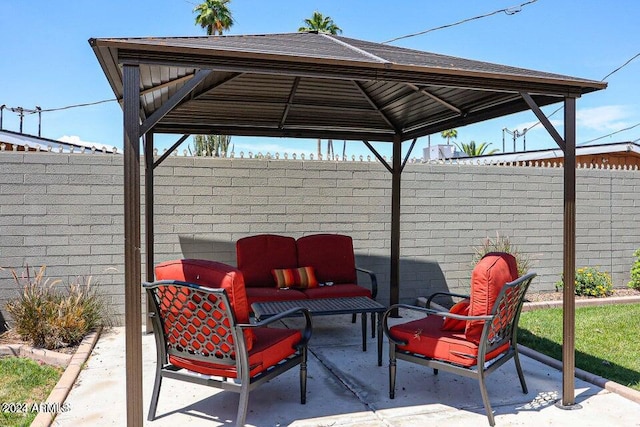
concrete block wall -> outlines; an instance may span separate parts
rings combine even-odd
[[[4,308],[7,299],[15,297],[20,288],[13,279],[8,269],[14,269],[20,276],[28,265],[32,276],[45,264],[47,276],[52,280],[61,279],[61,286],[69,285],[79,277],[91,277],[93,283],[99,285],[115,317],[121,317],[123,302],[123,223],[122,156],[105,155],[4,152],[0,152],[0,229],[0,266],[8,270],[0,271],[0,310],[6,315]]]
[[[353,236],[358,265],[377,271],[380,286],[379,301],[389,302],[389,257],[391,180],[389,172],[378,162],[343,162],[171,157],[155,170],[155,262],[182,257],[209,258],[235,265],[235,241],[242,237],[260,233],[276,233],[295,237],[315,233],[343,233]],[[401,301],[414,302],[416,297],[441,289],[463,292],[468,289],[474,251],[486,237],[507,236],[520,251],[528,253],[539,276],[532,286],[536,290],[552,290],[562,271],[563,217],[563,168],[432,164],[407,164],[402,181]],[[2,232],[0,238],[0,265],[6,267],[47,264],[50,276],[67,278],[89,274],[101,283],[117,322],[123,321],[123,229],[122,156],[0,153],[0,165],[4,176],[0,189]],[[577,267],[591,265],[611,273],[616,287],[626,286],[635,248],[640,247],[640,200],[640,176],[637,171],[577,169]],[[16,289],[6,272],[0,272],[0,305]]]

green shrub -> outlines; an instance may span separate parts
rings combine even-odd
[[[51,281],[45,277],[45,266],[42,266],[35,276],[31,278],[30,269],[26,267],[25,273],[20,276],[13,270],[11,270],[14,279],[22,288],[21,294],[16,298],[9,301],[6,306],[8,312],[13,316],[16,331],[23,340],[30,342],[35,346],[53,349],[78,344],[89,331],[103,323],[105,306],[102,299],[97,293],[95,288],[91,283],[91,278],[77,278],[76,282],[70,284],[62,289],[56,287],[60,280]]]
[[[496,233],[495,241],[488,237],[483,241],[482,245],[474,248],[475,251],[472,262],[474,267],[487,253],[496,252],[504,252],[513,255],[516,259],[518,270],[518,275],[521,276],[528,272],[532,263],[529,255],[521,252],[512,244],[507,236],[502,236],[498,233]]]
[[[640,290],[640,249],[637,249],[633,254],[636,258],[636,259],[631,269],[630,274],[631,280],[628,284],[628,286],[636,290]]]
[[[606,272],[602,272],[593,267],[583,267],[576,270],[575,287],[575,295],[582,296],[604,297],[612,294],[613,287],[610,275]],[[564,285],[562,275],[561,280],[555,284],[557,288],[562,288]]]

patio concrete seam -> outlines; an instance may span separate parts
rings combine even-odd
[[[591,373],[575,367],[575,376],[582,380],[590,383],[640,404],[640,392],[615,382]],[[518,349],[520,353],[560,371],[562,370],[562,362],[520,344],[518,344]]]
[[[382,422],[387,425],[392,426],[384,418],[379,415],[375,407],[374,407],[364,399],[362,397],[355,387],[354,387],[340,375],[333,370],[332,365],[328,364],[321,358],[309,347],[309,350],[323,367],[340,383],[343,384],[346,389],[353,394],[362,405],[366,408],[377,418]]]
[[[88,359],[100,335],[103,328],[99,327],[84,338],[69,362],[67,367],[56,385],[49,395],[46,401],[47,407],[47,411],[39,411],[32,423],[30,427],[49,427],[53,422],[58,412],[62,412],[68,410],[64,405],[65,400],[76,381],[85,363]]]

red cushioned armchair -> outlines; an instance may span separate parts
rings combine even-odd
[[[152,421],[155,417],[161,385],[163,378],[170,378],[219,388],[240,393],[237,426],[244,426],[250,390],[295,366],[300,365],[300,398],[303,405],[306,401],[307,344],[311,336],[311,318],[307,309],[295,308],[255,324],[249,324],[249,313],[242,276],[235,268],[217,262],[187,259],[161,263],[156,268],[156,277],[163,280],[142,284],[153,307],[152,317],[157,350],[157,366],[148,420]],[[294,313],[304,314],[307,323],[302,331],[266,326]]]
[[[485,377],[513,357],[523,393],[527,394],[527,387],[520,363],[517,346],[517,325],[525,294],[531,281],[536,274],[530,273],[518,278],[516,262],[512,255],[504,253],[491,253],[482,258],[472,272],[471,295],[453,306],[450,311],[437,311],[429,308],[432,297],[428,299],[427,308],[398,304],[391,306],[383,315],[383,329],[389,340],[389,393],[391,399],[395,398],[396,364],[398,359],[431,367],[436,375],[439,369],[478,380],[483,401],[490,426],[494,426],[495,422],[485,384]],[[426,317],[389,327],[388,322],[390,313],[399,309],[426,313]],[[463,297],[457,294],[438,293],[436,296]]]

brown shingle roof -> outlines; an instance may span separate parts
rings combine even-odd
[[[229,134],[349,139],[391,140],[396,135],[409,139],[528,109],[519,92],[529,93],[542,106],[561,101],[564,96],[577,96],[607,87],[605,83],[579,78],[459,58],[325,34],[309,33],[155,38],[91,39],[91,44],[117,96],[122,98],[122,63],[140,63],[145,116],[150,117],[200,69],[213,70],[197,87],[193,93],[160,120],[154,128],[158,132],[181,133],[225,133]]]

